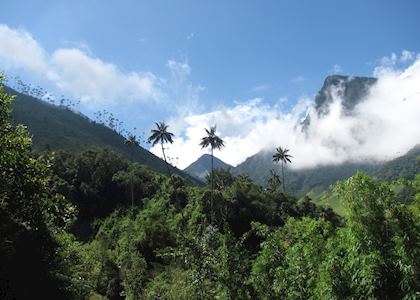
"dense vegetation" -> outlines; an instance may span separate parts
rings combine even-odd
[[[420,174],[412,180],[402,180],[397,183],[381,183],[361,173],[337,184],[333,192],[346,208],[346,217],[340,217],[331,210],[314,205],[307,196],[299,200],[281,191],[281,186],[274,181],[266,190],[246,176],[235,176],[224,170],[215,171],[205,187],[192,186],[177,174],[165,176],[107,149],[93,149],[75,153],[59,151],[34,155],[31,151],[31,139],[24,127],[13,125],[10,118],[10,105],[13,99],[0,91],[0,299],[234,299],[417,299],[420,294]]]

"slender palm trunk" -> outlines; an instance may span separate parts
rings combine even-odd
[[[214,171],[214,164],[213,151],[213,147],[211,147],[211,204],[211,213],[210,211],[211,217],[211,222],[213,225],[214,219],[213,207],[214,197],[214,177],[213,179]]]
[[[211,148],[211,182],[212,194],[213,192],[214,187],[213,183],[214,167],[213,151],[213,148]]]
[[[161,142],[161,146],[164,159],[167,169],[168,175],[169,176],[171,175],[169,165],[166,159],[165,153],[164,151],[163,142]]]
[[[130,186],[131,202],[133,208],[134,198],[133,181],[133,179],[131,173],[130,175]],[[133,148],[131,144],[129,144],[130,154],[131,163],[132,165],[134,161],[133,160]]]
[[[283,191],[285,194],[285,187],[284,172],[284,166],[283,168],[284,164],[282,160],[282,172],[283,186]]]

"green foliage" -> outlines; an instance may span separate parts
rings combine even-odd
[[[261,299],[273,299],[277,298],[296,299],[316,299],[315,290],[320,275],[318,269],[326,254],[324,250],[325,242],[333,233],[333,226],[328,222],[324,220],[315,220],[308,218],[297,220],[290,218],[287,222],[284,227],[272,233],[262,244],[262,249],[252,268],[251,282]]]
[[[325,297],[335,299],[368,297],[378,299],[414,298],[418,295],[420,279],[419,262],[411,255],[418,255],[420,247],[419,217],[411,212],[406,206],[397,200],[387,184],[382,184],[377,182],[365,175],[360,173],[338,185],[336,190],[340,197],[345,203],[347,210],[347,220],[346,227],[339,230],[335,240],[330,241],[328,258],[325,262],[324,282],[320,290]]]
[[[13,98],[3,92],[2,77],[0,74],[0,221],[0,289],[3,298],[26,298],[30,295],[35,298],[42,297],[61,297],[60,284],[54,274],[56,267],[54,263],[56,244],[53,235],[69,225],[74,219],[74,208],[61,196],[55,193],[50,187],[51,172],[50,163],[47,158],[36,159],[31,154],[31,138],[22,125],[14,126],[11,121],[10,114],[10,108]]]
[[[137,202],[142,199],[151,197],[155,194],[158,189],[158,186],[153,172],[144,166],[136,163],[130,165],[127,169],[119,171],[112,176],[112,181],[123,187],[126,191],[126,198],[129,199],[131,191],[131,184],[133,187],[133,193],[134,201]]]

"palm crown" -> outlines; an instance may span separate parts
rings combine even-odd
[[[223,146],[224,148],[224,142],[221,138],[216,135],[216,126],[212,126],[211,128],[210,126],[210,130],[206,129],[205,130],[207,134],[207,136],[206,136],[201,139],[200,146],[202,146],[202,148],[208,147],[210,145],[212,149],[218,149],[220,150]]]
[[[276,152],[273,156],[273,160],[274,162],[278,162],[281,161],[282,172],[283,186],[283,192],[285,192],[285,188],[284,171],[283,165],[291,162],[290,158],[292,158],[292,157],[289,153],[288,155],[289,149],[280,147],[278,147],[276,148]]]
[[[156,125],[156,129],[152,129],[150,137],[149,136],[148,141],[152,143],[152,147],[158,143],[162,144],[161,145],[163,155],[166,165],[168,173],[169,176],[170,174],[170,170],[166,157],[164,149],[163,144],[168,142],[172,144],[173,142],[172,137],[175,135],[172,133],[167,131],[167,130],[169,126],[167,125],[163,122],[158,122],[160,123],[155,123]]]
[[[156,129],[151,129],[151,134],[148,140],[148,141],[152,143],[152,147],[153,146],[160,142],[160,143],[164,143],[168,142],[172,144],[173,142],[172,137],[175,135],[172,133],[167,131],[168,127],[164,122],[158,122],[160,123],[155,123],[156,125]]]
[[[279,147],[276,148],[276,152],[273,156],[273,161],[276,162],[282,161],[282,162],[286,164],[291,162],[290,158],[292,158],[292,156],[288,154],[289,150],[290,149]]]
[[[134,145],[138,146],[139,144],[135,135],[129,134],[125,141],[124,142],[125,145]]]

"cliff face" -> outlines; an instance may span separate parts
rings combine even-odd
[[[322,87],[315,97],[315,106],[314,104],[315,113],[321,118],[326,115],[329,111],[330,104],[338,97],[342,100],[343,113],[346,115],[350,114],[358,103],[362,102],[364,98],[368,95],[370,88],[377,82],[377,78],[367,77],[359,77],[336,75],[331,75],[326,78]],[[307,131],[306,130],[311,123],[310,116],[309,114],[301,124],[303,133]]]
[[[370,87],[376,83],[377,79],[369,77],[355,77],[347,76],[333,75],[326,78],[321,89],[317,94],[315,100],[315,108],[319,116],[328,113],[328,108],[334,98],[338,96],[342,99],[342,103],[345,113],[350,113],[358,103],[362,101],[364,97],[368,94]]]

